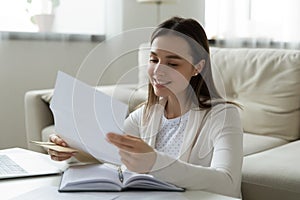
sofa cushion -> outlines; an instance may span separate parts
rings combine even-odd
[[[213,48],[211,55],[211,59],[213,71],[213,75],[218,89],[226,98],[241,103],[244,107],[241,115],[244,131],[261,135],[267,135],[276,137],[291,141],[299,138],[300,122],[300,51],[294,50],[270,49],[239,49]]]
[[[243,182],[255,189],[260,191],[266,189],[266,191],[270,191],[278,189],[284,191],[288,191],[295,196],[296,195],[300,200],[300,161],[299,157],[300,153],[300,141],[298,140],[263,152],[254,154],[244,157],[244,161],[242,170],[243,176]],[[285,197],[284,199],[289,199],[289,197]],[[255,194],[255,190],[251,192]]]
[[[51,98],[52,100],[53,93],[53,89],[50,90],[41,96],[41,99],[45,102],[49,104],[50,104]]]
[[[258,135],[249,133],[244,133],[243,140],[243,150],[244,156],[250,155],[256,153],[273,148],[287,143],[289,142],[280,138],[267,136],[262,135]]]

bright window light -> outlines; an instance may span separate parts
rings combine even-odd
[[[105,21],[106,12],[105,5],[105,0],[60,0],[60,3],[58,7],[54,9],[54,20],[52,30],[51,32],[67,33],[90,34],[105,34]],[[0,31],[34,32],[40,31],[39,30],[36,24],[32,23],[31,18],[31,13],[37,13],[40,11],[36,10],[40,7],[43,8],[44,13],[49,10],[47,6],[39,6],[37,3],[36,6],[28,8],[29,5],[33,5],[27,3],[27,0],[0,0]],[[38,3],[48,1],[46,0],[31,0]]]
[[[258,38],[263,40],[268,39],[274,41],[299,41],[300,29],[299,23],[300,17],[300,11],[299,13],[300,4],[300,0],[280,0],[276,1],[272,0],[205,0],[205,28],[209,38],[223,39],[238,38]]]
[[[37,27],[30,21],[30,17],[29,12],[28,14],[26,10],[27,2],[26,0],[0,0],[0,31],[14,31],[31,32],[35,32],[37,31]]]

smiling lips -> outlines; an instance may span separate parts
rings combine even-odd
[[[162,88],[171,83],[171,81],[164,81],[158,80],[154,78],[153,77],[153,82],[154,84],[153,85],[158,88]]]

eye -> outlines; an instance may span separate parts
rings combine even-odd
[[[149,62],[152,63],[158,63],[160,61],[156,58],[152,57],[150,57]]]
[[[175,67],[179,65],[175,63],[168,63],[167,65],[171,67]]]

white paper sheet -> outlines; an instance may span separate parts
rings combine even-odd
[[[69,146],[86,152],[94,156],[96,159],[117,164],[121,164],[120,158],[116,147],[106,141],[106,134],[109,132],[122,133],[123,125],[127,112],[128,106],[122,102],[118,101],[88,85],[62,72],[58,72],[54,93],[53,97],[51,101],[50,107],[54,115],[55,125],[55,129],[58,135],[62,137],[67,142]]]

